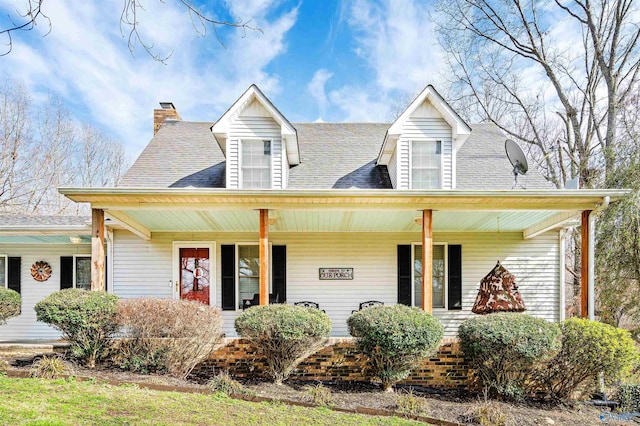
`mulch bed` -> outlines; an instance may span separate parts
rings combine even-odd
[[[420,398],[426,409],[420,416],[405,416],[436,424],[448,425],[461,424],[479,424],[478,413],[484,409],[490,413],[503,415],[507,426],[561,425],[576,426],[603,424],[599,417],[603,409],[581,404],[570,406],[555,406],[539,402],[530,402],[519,404],[488,401],[480,395],[462,391],[402,386],[397,387],[395,393],[384,393],[378,384],[358,382],[326,382],[322,385],[331,390],[333,402],[332,408],[340,410],[366,414],[391,415],[398,409],[398,396],[408,392]],[[132,383],[153,389],[185,392],[208,393],[206,385],[192,380],[183,380],[163,375],[141,375],[106,366],[100,366],[95,369],[89,369],[73,364],[71,375],[78,377],[93,378],[113,384]],[[234,397],[255,401],[276,400],[297,405],[311,405],[308,390],[309,385],[317,385],[319,382],[308,382],[288,381],[281,386],[262,380],[237,379],[249,391],[249,395],[234,395]],[[26,377],[29,373],[31,359],[12,359],[9,375]],[[606,423],[613,425],[631,425],[632,421],[623,422],[610,420]]]

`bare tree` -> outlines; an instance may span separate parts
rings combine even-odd
[[[41,108],[35,108],[23,84],[6,78],[0,87],[0,212],[20,214],[72,214],[84,213],[80,207],[59,194],[56,189],[61,186],[89,186],[94,187],[115,186],[128,166],[122,144],[110,139],[97,130],[87,125],[80,125],[70,115],[59,100],[50,97]]]
[[[120,18],[120,29],[123,38],[127,38],[128,49],[133,54],[138,44],[155,60],[164,64],[171,57],[173,52],[165,55],[156,52],[154,43],[144,38],[140,32],[140,14],[145,9],[141,0],[123,0]],[[31,31],[39,24],[47,25],[48,29],[44,36],[49,34],[52,28],[51,18],[44,11],[45,0],[26,0],[25,7],[15,11],[15,17],[9,16],[10,24],[7,28],[0,30],[0,36],[6,37],[6,49],[0,56],[8,55],[12,51],[13,45],[13,35],[23,31]],[[216,30],[220,27],[230,27],[239,29],[244,37],[248,30],[262,33],[261,29],[251,24],[251,20],[245,21],[238,19],[232,21],[216,19],[210,16],[192,0],[173,0],[184,8],[190,19],[194,30],[197,36],[206,37],[209,27],[219,43],[224,45]],[[164,0],[158,0],[164,4]]]
[[[608,178],[616,166],[616,147],[619,107],[631,93],[638,79],[640,56],[638,41],[640,37],[635,0],[581,0],[542,2],[531,0],[440,0],[437,6],[439,39],[446,52],[455,101],[464,106],[473,118],[493,122],[509,135],[527,144],[549,180],[560,188],[568,178],[579,177],[584,187],[597,186],[599,173]],[[567,43],[566,34],[559,30],[562,26],[582,33],[578,43]]]

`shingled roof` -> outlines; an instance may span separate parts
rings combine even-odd
[[[290,169],[288,189],[330,189],[334,188],[391,189],[391,183],[386,166],[376,166],[377,157],[389,123],[292,123],[297,130],[301,164]],[[122,179],[119,187],[174,187],[225,188],[225,158],[210,131],[212,123],[180,121],[166,121]],[[457,189],[470,190],[511,189],[513,185],[512,171],[504,151],[505,136],[496,126],[489,124],[472,125],[472,134],[459,151],[457,157]],[[532,165],[530,171],[520,182],[528,189],[553,189],[552,184],[548,183]]]

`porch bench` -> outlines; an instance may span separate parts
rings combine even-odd
[[[358,311],[369,308],[379,306],[384,306],[384,302],[372,300],[369,301],[362,302],[359,304],[359,308],[358,310],[354,310],[353,309],[352,314]]]
[[[319,304],[315,302],[309,301],[299,301],[301,302],[296,302],[295,301],[294,306],[299,306],[307,308],[316,309],[320,310],[325,313],[327,312],[325,310],[321,310]]]

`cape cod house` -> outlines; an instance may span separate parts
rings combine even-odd
[[[491,124],[466,124],[431,85],[426,88],[393,123],[291,123],[254,84],[215,123],[183,121],[171,102],[154,112],[154,137],[116,188],[64,188],[59,191],[73,201],[91,204],[92,218],[86,221],[41,224],[42,219],[0,219],[0,285],[22,289],[24,313],[0,328],[0,340],[56,337],[53,331],[35,321],[33,303],[56,289],[72,286],[105,289],[125,298],[146,297],[187,298],[222,307],[226,336],[234,336],[233,319],[251,304],[314,302],[332,318],[334,336],[348,336],[346,319],[363,302],[401,303],[421,307],[441,319],[447,336],[454,336],[461,321],[474,315],[471,311],[481,280],[499,260],[515,275],[529,314],[555,321],[563,319],[564,305],[562,286],[564,270],[563,228],[581,221],[584,234],[583,315],[593,317],[593,210],[602,209],[625,193],[617,190],[557,190],[533,169],[514,186],[513,171],[504,151],[505,135]],[[36,282],[28,269],[39,260],[47,261],[52,270],[49,282]]]

